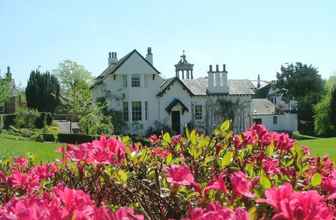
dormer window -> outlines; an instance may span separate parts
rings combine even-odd
[[[140,87],[140,76],[138,75],[132,75],[131,80],[131,86],[134,87]]]

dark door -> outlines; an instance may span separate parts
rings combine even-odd
[[[180,112],[178,111],[172,111],[171,113],[172,127],[172,131],[175,133],[179,134],[180,132]]]

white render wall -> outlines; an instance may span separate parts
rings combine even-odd
[[[129,118],[128,127],[130,128],[127,132],[144,134],[147,129],[155,123],[153,122],[159,119],[159,103],[157,95],[160,85],[163,81],[159,74],[152,69],[149,65],[144,65],[145,62],[142,59],[137,53],[133,53],[128,59],[114,74],[108,76],[104,79],[104,83],[93,88],[93,95],[95,99],[99,97],[105,97],[109,108],[118,111],[122,111],[122,102],[128,102]],[[132,122],[132,109],[131,105],[132,101],[141,101],[142,105],[142,120],[137,122]],[[140,76],[140,83],[141,87],[131,87],[131,78],[134,73]],[[145,120],[145,102],[148,101],[148,120]],[[127,87],[123,88],[123,76],[127,75]],[[132,129],[132,127],[137,127],[143,129]]]
[[[159,100],[159,109],[160,107],[159,116],[159,121],[162,123],[171,127],[172,123],[171,122],[171,116],[166,110],[166,108],[175,98],[180,100],[188,109],[190,111],[184,111],[186,112],[182,113],[182,108],[177,109],[175,109],[180,111],[181,126],[181,130],[191,121],[192,117],[191,106],[191,102],[192,98],[189,93],[185,90],[184,90],[182,85],[177,81],[175,81],[172,85],[171,83],[170,89],[167,89],[163,95]]]
[[[298,127],[298,123],[297,114],[293,113],[283,113],[285,114],[275,115],[252,115],[253,119],[260,119],[262,120],[262,124],[266,126],[266,128],[272,131],[288,131],[290,132],[297,131]],[[278,117],[277,122],[278,120],[277,124],[274,124],[273,122],[273,118],[274,116]]]

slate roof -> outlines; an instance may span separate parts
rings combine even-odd
[[[186,111],[188,112],[189,110],[184,104],[183,102],[176,98],[166,107],[166,111],[169,113],[170,113],[172,108],[178,104],[180,104],[182,106],[183,110],[183,112]]]
[[[161,85],[160,92],[159,94],[162,94],[169,86],[173,81],[174,80],[179,80],[187,89],[192,95],[198,95],[202,96],[203,95],[207,95],[208,82],[208,78],[204,77],[206,78],[201,78],[190,80],[182,80],[175,78],[168,79],[164,81]],[[254,95],[254,90],[253,92],[254,87],[250,80],[228,80],[229,90],[229,95]]]
[[[275,114],[275,106],[272,102],[267,99],[252,99],[251,106],[252,114],[255,115],[270,115]]]
[[[116,64],[108,66],[98,77],[96,77],[95,81],[92,87],[101,83],[104,78],[108,75],[113,74],[116,70],[120,68],[125,61],[128,60],[129,56],[130,58],[132,54],[136,53],[149,65],[154,69],[154,71],[160,74],[160,72],[147,60],[135,49],[134,50],[127,54],[125,56],[118,60],[118,61]]]
[[[255,89],[260,89],[271,84],[271,83],[270,81],[260,80],[260,87],[258,88],[258,80],[250,80],[253,85],[255,88]]]

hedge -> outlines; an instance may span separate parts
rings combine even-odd
[[[57,141],[61,143],[75,144],[79,144],[87,142],[92,142],[90,141],[94,140],[98,138],[98,136],[94,136],[82,134],[73,134],[59,133],[57,136],[58,140]]]

